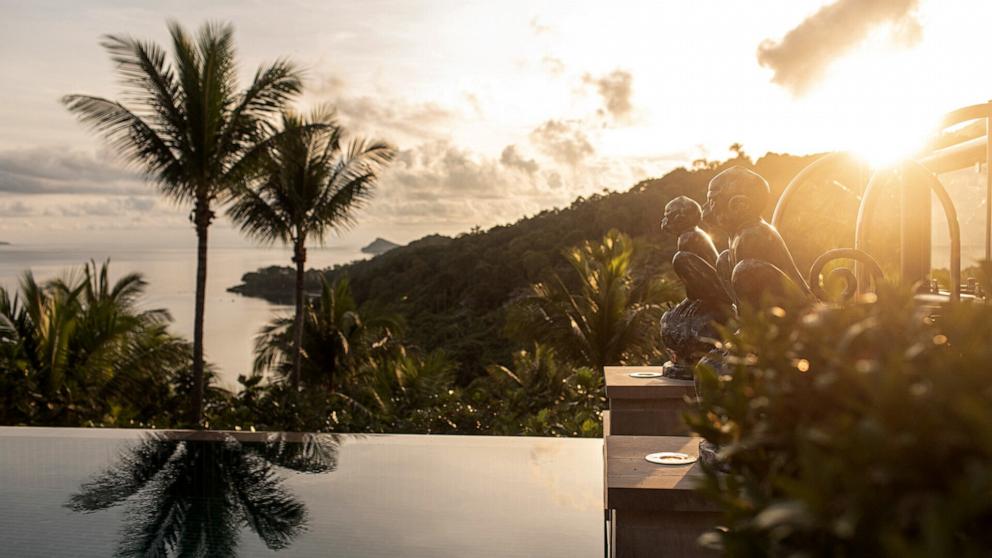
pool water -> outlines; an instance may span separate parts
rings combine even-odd
[[[510,437],[378,435],[293,435],[253,433],[205,433],[88,429],[0,428],[0,555],[7,557],[208,556],[470,557],[591,557],[603,554],[602,440]]]

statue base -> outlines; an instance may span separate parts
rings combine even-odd
[[[720,447],[712,443],[702,439],[699,444],[699,460],[707,469],[723,473],[728,473],[729,469],[719,456]]]
[[[713,326],[714,322],[723,323],[729,314],[729,307],[702,300],[686,298],[674,307],[664,313],[660,321],[662,341],[671,358],[663,367],[663,374],[667,377],[675,379],[693,380],[695,365],[701,357],[713,349],[713,339],[718,338],[718,333]]]
[[[662,368],[662,373],[664,377],[680,380],[694,380],[694,367],[681,362],[666,361]]]

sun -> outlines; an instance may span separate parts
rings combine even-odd
[[[860,158],[876,169],[892,166],[909,159],[916,159],[921,155],[928,141],[933,135],[936,126],[929,123],[914,120],[912,114],[908,114],[903,118],[885,122],[867,123],[862,134],[850,139],[846,149]]]

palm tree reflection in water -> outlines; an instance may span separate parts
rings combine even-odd
[[[277,474],[276,467],[307,473],[332,472],[336,466],[338,439],[331,435],[248,434],[243,436],[213,433],[155,434],[148,436],[137,445],[122,453],[119,462],[80,487],[80,492],[71,496],[66,506],[75,511],[94,512],[125,504],[127,513],[116,556],[236,556],[240,529],[246,527],[256,534],[271,551],[285,548],[305,529],[308,520],[306,507],[283,485],[284,479]]]

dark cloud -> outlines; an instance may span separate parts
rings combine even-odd
[[[0,151],[0,192],[26,194],[91,193],[139,194],[148,192],[149,186],[145,184],[140,174],[124,169],[104,155],[92,155],[53,147],[20,150]]]
[[[773,81],[798,94],[803,93],[820,78],[827,67],[834,59],[857,46],[878,26],[888,24],[893,25],[893,38],[904,44],[913,44],[919,40],[923,32],[915,16],[918,0],[838,0],[823,7],[785,35],[780,41],[765,40],[758,48],[758,62],[774,71]]]
[[[507,145],[501,153],[500,162],[507,167],[517,169],[529,174],[533,174],[539,170],[539,166],[537,162],[532,159],[528,159],[520,155],[515,145]]]
[[[631,119],[633,108],[631,101],[633,79],[630,72],[618,69],[608,74],[597,77],[587,74],[583,78],[584,83],[595,86],[605,105],[603,111],[608,114],[617,122],[627,122]]]
[[[578,122],[552,119],[545,122],[531,132],[530,139],[541,151],[559,163],[575,166],[590,156],[594,155],[595,151],[587,136],[582,130]]]

